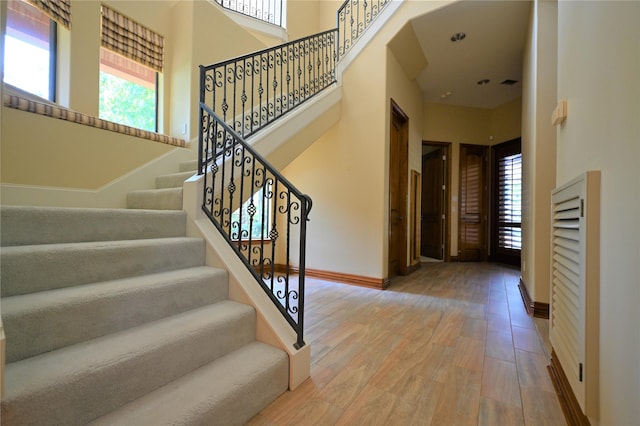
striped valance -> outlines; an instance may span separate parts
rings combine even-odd
[[[132,60],[162,73],[163,67],[163,55],[164,41],[162,36],[106,6],[102,5],[101,10],[102,20],[101,43],[103,47],[120,54]]]
[[[71,30],[71,0],[28,0],[28,2],[44,12],[52,19],[66,28]]]

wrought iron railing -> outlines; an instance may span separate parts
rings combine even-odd
[[[201,130],[200,137],[200,165],[199,174],[204,175],[203,210],[231,246],[289,323],[297,334],[296,349],[304,346],[303,334],[306,226],[312,203],[310,198],[299,191],[283,176],[265,160],[238,134],[218,117],[207,105],[200,103]]]
[[[340,58],[345,55],[378,15],[392,0],[346,0],[337,11],[338,47],[337,51]]]
[[[271,123],[336,82],[335,73],[336,52],[335,48],[336,30],[331,30],[209,66],[201,67],[201,83],[200,101],[205,104],[228,125],[240,135],[246,138],[258,130]]]
[[[282,26],[284,17],[283,0],[214,0],[223,7],[250,17],[258,19],[275,25]]]
[[[200,99],[199,174],[204,176],[203,210],[227,241],[297,334],[296,348],[304,346],[303,336],[306,224],[312,200],[300,192],[251,147],[245,139],[336,83],[336,64],[391,0],[346,0],[337,13],[338,28],[216,64],[200,67]],[[223,4],[229,0],[215,0]]]

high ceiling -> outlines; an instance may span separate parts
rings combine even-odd
[[[423,91],[424,100],[428,102],[484,108],[494,108],[522,96],[522,62],[531,5],[529,1],[506,1],[465,0],[456,2],[425,15],[414,18],[410,23],[428,65],[417,74],[416,80]],[[451,37],[459,33],[464,33],[464,39],[452,42]],[[500,84],[506,80],[516,81],[513,85]],[[476,83],[485,79],[489,80],[487,84],[480,85]]]

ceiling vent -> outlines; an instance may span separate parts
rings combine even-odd
[[[499,84],[505,85],[509,85],[510,86],[516,84],[518,82],[517,80],[507,79],[503,81]]]

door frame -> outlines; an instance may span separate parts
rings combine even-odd
[[[391,166],[391,135],[394,117],[399,118],[401,123],[400,136],[400,153],[398,161],[399,175],[399,214],[401,218],[399,226],[400,237],[398,259],[399,257],[399,274],[404,275],[409,273],[408,261],[407,238],[408,229],[407,225],[408,221],[408,145],[408,136],[409,118],[394,100],[390,98],[389,145],[388,170],[387,183],[389,190],[387,206],[388,220],[388,225],[387,246],[388,250],[387,257],[387,277],[390,278],[393,276],[390,270],[391,252],[391,195]]]
[[[448,142],[442,142],[423,140],[422,142],[422,146],[436,146],[444,148],[446,158],[444,167],[445,173],[444,181],[445,183],[445,192],[444,196],[445,198],[443,207],[445,216],[444,225],[445,229],[443,237],[444,251],[443,261],[447,262],[451,262],[451,226],[450,222],[451,218],[451,150],[452,143]],[[425,173],[423,169],[421,173]]]

